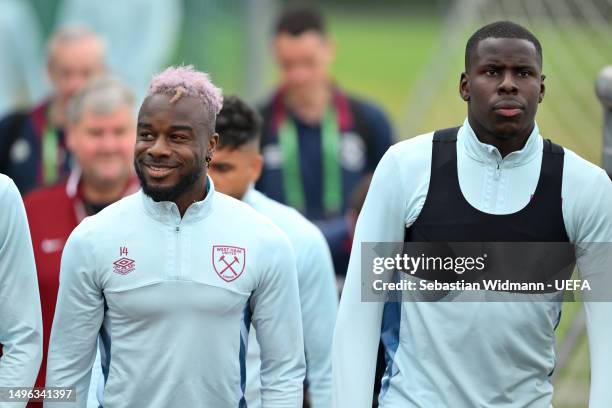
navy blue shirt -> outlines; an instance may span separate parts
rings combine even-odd
[[[14,113],[0,119],[0,172],[12,178],[22,195],[38,187],[45,186],[44,177],[42,144],[43,134],[48,124],[46,114],[48,103],[46,102],[25,113]],[[70,170],[71,157],[65,146],[64,130],[60,129],[55,129],[57,137],[57,151],[56,176],[49,184],[53,184],[67,176]]]
[[[391,125],[383,111],[372,103],[346,96],[336,89],[334,99],[340,134],[338,161],[341,171],[342,204],[340,212],[332,214],[326,213],[323,201],[325,179],[323,170],[321,126],[303,122],[285,108],[281,90],[261,110],[264,121],[261,144],[261,149],[264,160],[262,174],[256,185],[257,189],[276,201],[288,204],[285,195],[283,179],[283,160],[298,160],[303,191],[305,208],[298,209],[310,220],[316,223],[321,229],[327,240],[333,255],[336,273],[343,275],[346,271],[344,266],[348,261],[349,253],[346,249],[346,241],[351,239],[344,215],[346,211],[351,205],[351,198],[355,189],[363,178],[373,173],[379,161],[393,142]],[[298,157],[284,158],[280,147],[278,130],[285,115],[295,123],[297,133]]]
[[[264,159],[263,174],[255,187],[271,198],[286,204],[285,194],[283,185],[282,160],[298,160],[305,200],[305,208],[301,210],[307,218],[315,222],[330,219],[340,214],[326,214],[323,204],[324,179],[323,174],[321,125],[306,124],[290,113],[289,116],[296,124],[299,158],[282,158],[277,134],[270,131],[270,124],[264,121],[264,133],[262,141],[262,152]],[[364,176],[373,172],[380,159],[393,141],[390,123],[381,109],[370,103],[358,100],[350,99],[355,125],[352,129],[340,132],[339,157],[342,179],[342,200],[341,213],[345,212],[350,203],[351,196],[355,187]]]

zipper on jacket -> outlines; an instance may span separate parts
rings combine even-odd
[[[175,227],[175,275],[177,279],[180,279],[181,275],[181,262],[182,262],[181,258],[180,231],[180,226],[177,224]]]
[[[500,162],[497,162],[497,166],[494,174],[494,178],[495,180],[499,180],[501,176],[501,171]]]

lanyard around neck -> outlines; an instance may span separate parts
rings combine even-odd
[[[43,180],[45,185],[50,185],[54,183],[58,180],[58,134],[56,130],[47,125],[43,133],[42,147],[43,171]]]
[[[326,214],[332,214],[340,211],[342,198],[341,189],[341,169],[338,161],[339,151],[339,141],[340,133],[338,127],[335,110],[331,107],[326,111],[321,124],[323,175],[322,179],[323,187],[323,203]],[[300,166],[300,157],[298,149],[298,134],[295,122],[286,116],[279,129],[279,142],[283,159],[282,165],[283,177],[283,185],[287,204],[301,211],[305,210],[305,201]]]

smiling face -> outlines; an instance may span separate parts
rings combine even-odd
[[[470,57],[466,72],[461,75],[460,92],[464,100],[468,101],[468,120],[476,134],[481,140],[527,138],[533,129],[538,105],[544,95],[544,77],[541,73],[542,62],[534,44],[528,40],[513,38],[487,38],[480,41]]]
[[[186,203],[185,208],[194,201],[200,200],[204,197],[206,173],[205,158],[213,152],[219,137],[211,129],[211,122],[215,118],[210,118],[201,101],[192,97],[182,97],[171,103],[172,96],[156,94],[146,98],[139,112],[134,164],[144,192],[156,201],[174,201],[180,206]]]

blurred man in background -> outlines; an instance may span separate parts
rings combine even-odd
[[[99,77],[91,80],[71,99],[66,111],[66,143],[76,162],[68,180],[53,186],[32,191],[25,198],[25,205],[29,220],[37,268],[43,316],[44,342],[44,357],[36,384],[42,388],[46,373],[46,356],[58,292],[61,254],[65,243],[73,229],[87,216],[95,214],[108,205],[139,189],[139,183],[132,171],[132,166],[135,137],[134,100],[132,92],[120,82],[109,77]]]
[[[101,39],[88,29],[77,27],[66,27],[57,31],[50,40],[48,47],[47,72],[53,87],[53,92],[49,98],[28,112],[17,112],[10,114],[0,122],[0,171],[12,178],[23,195],[37,186],[52,185],[69,173],[70,159],[66,149],[64,133],[66,122],[66,113],[69,100],[90,78],[104,71],[104,45]]]
[[[308,400],[312,408],[331,407],[331,347],[337,304],[333,265],[328,247],[320,231],[295,210],[268,198],[252,188],[261,173],[262,159],[259,150],[261,119],[253,109],[237,97],[229,97],[224,100],[223,107],[216,119],[216,129],[220,140],[209,170],[218,191],[243,201],[270,219],[288,236],[296,255],[297,270],[304,336],[304,345],[307,369],[306,374]],[[247,374],[246,401],[248,407],[261,407],[260,354],[254,329],[250,329],[247,356]]]
[[[23,387],[31,387],[34,383],[40,364],[42,355],[42,332],[41,313],[34,258],[26,216],[18,190],[11,179],[0,173],[0,378],[0,387]],[[11,396],[7,390],[0,391],[0,408],[23,408],[26,402],[8,402]]]
[[[280,86],[262,108],[264,122],[261,145],[264,164],[262,175],[257,184],[256,188],[273,199],[294,207],[320,226],[325,236],[340,235],[349,228],[343,215],[347,208],[353,190],[365,174],[373,172],[379,160],[392,142],[391,127],[383,112],[373,104],[348,95],[334,84],[330,71],[335,51],[323,18],[318,12],[309,8],[297,8],[285,11],[277,21],[273,40],[274,52],[281,76]]]

